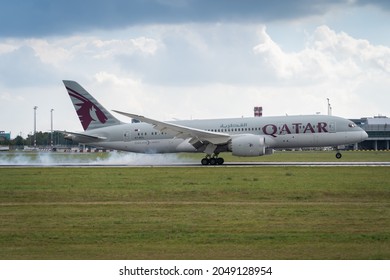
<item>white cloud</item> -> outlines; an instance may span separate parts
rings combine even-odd
[[[24,44],[30,46],[43,63],[50,64],[58,67],[63,63],[67,61],[71,58],[71,52],[63,47],[61,45],[61,41],[52,43],[47,40],[43,39],[29,39],[24,42]]]
[[[135,55],[139,54],[148,55],[154,55],[159,49],[163,47],[162,43],[155,39],[142,36],[137,38],[123,39],[104,40],[94,37],[86,37],[74,36],[69,38],[45,39],[31,39],[0,42],[0,55],[10,53],[21,48],[25,47],[33,49],[36,57],[38,57],[43,63],[52,65],[57,67],[61,67],[70,61],[81,56],[102,59],[108,59],[120,55]]]
[[[337,33],[326,26],[320,26],[315,31],[310,40],[306,43],[306,47],[302,51],[288,53],[283,51],[278,44],[274,42],[266,32],[265,26],[260,33],[260,43],[253,48],[254,53],[261,56],[270,70],[278,77],[283,79],[300,80],[305,79],[317,82],[351,79],[367,74],[367,72],[382,75],[390,75],[390,48],[388,47],[371,45],[368,41],[364,40],[356,39],[343,32]]]
[[[356,39],[343,32],[337,33],[326,26],[320,26],[316,31],[314,35],[312,44],[315,49],[320,52],[327,53],[339,61],[352,61],[361,71],[363,67],[369,68],[370,71],[390,73],[390,47],[372,45],[369,41],[361,39]]]
[[[390,62],[390,47],[373,45],[369,41],[355,38],[343,32],[338,33],[324,25],[317,28],[307,41],[304,48],[295,52],[284,51],[267,33],[265,28],[260,29],[260,43],[253,48],[253,52],[262,59],[269,72],[275,77],[275,84],[274,89],[280,88],[284,92],[289,92],[290,98],[300,99],[300,102],[294,102],[299,108],[300,104],[307,104],[304,100],[311,100],[317,103],[329,96],[334,103],[335,112],[347,117],[359,117],[372,114],[375,106],[379,112],[389,112],[383,102],[390,102],[387,92],[390,76],[389,66]],[[377,95],[377,99],[372,99],[373,94]],[[276,85],[278,80],[284,82]],[[317,95],[317,98],[309,98],[309,95],[313,97]],[[280,93],[274,95],[284,95]]]
[[[142,113],[147,113],[148,106],[156,101],[156,97],[147,90],[141,80],[134,79],[127,75],[116,73],[102,71],[95,74],[92,80],[88,83],[82,83],[82,86],[88,91],[105,107],[109,110],[120,110],[139,114]],[[129,121],[129,119],[120,115],[116,117],[125,121]]]
[[[26,99],[23,96],[17,95],[12,94],[8,92],[5,92],[0,94],[0,100],[1,100],[5,102],[6,101],[23,101]]]
[[[122,87],[138,85],[140,84],[140,81],[134,80],[130,78],[121,78],[114,74],[101,71],[103,72],[95,73],[94,77],[98,83],[107,83],[111,85],[112,86],[118,86]]]
[[[161,43],[154,39],[150,38],[142,37],[137,38],[133,39],[117,40],[119,39],[111,40],[103,40],[95,39],[90,42],[90,46],[94,46],[90,50],[96,58],[104,58],[111,57],[119,55],[132,55],[137,52],[147,55],[154,55],[158,49],[162,47]]]
[[[17,49],[18,48],[13,42],[9,41],[4,41],[6,42],[0,42],[0,55],[11,52]]]

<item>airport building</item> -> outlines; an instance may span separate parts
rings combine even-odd
[[[11,138],[11,133],[7,133],[4,131],[0,131],[0,141],[8,140],[8,142]]]
[[[376,116],[372,118],[350,119],[366,131],[369,137],[368,139],[358,144],[358,149],[373,150],[390,150],[390,119],[385,116]]]

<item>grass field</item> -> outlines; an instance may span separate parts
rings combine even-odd
[[[180,168],[162,167],[140,168],[60,168],[0,168],[0,259],[390,259],[390,180],[388,167],[210,167],[206,168],[186,167]]]

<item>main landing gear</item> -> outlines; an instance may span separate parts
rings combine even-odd
[[[209,155],[208,155],[204,158],[201,160],[201,164],[204,165],[222,165],[224,163],[224,159],[218,157],[218,154],[214,154],[213,156]]]

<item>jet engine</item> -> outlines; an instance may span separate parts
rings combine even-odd
[[[236,137],[232,138],[231,142],[229,144],[229,149],[235,157],[236,156],[248,156],[246,157],[255,156],[261,156],[266,154],[266,150],[265,141],[264,137],[257,135],[237,135]]]

